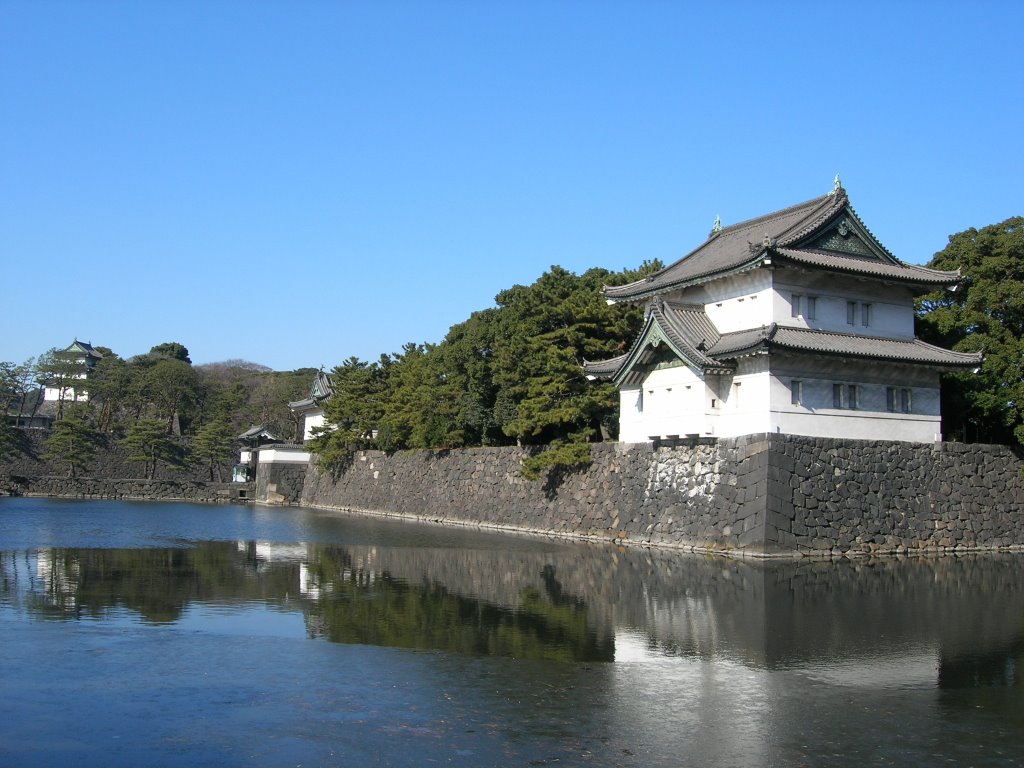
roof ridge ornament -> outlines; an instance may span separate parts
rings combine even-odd
[[[717,215],[714,222],[713,226],[709,235],[711,237],[717,234],[722,231],[723,227],[722,228],[721,216]]]
[[[843,189],[839,173],[837,173],[834,178],[833,185],[833,189],[827,195],[831,196],[835,195],[843,190]]]

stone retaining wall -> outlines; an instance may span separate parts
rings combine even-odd
[[[844,555],[1013,549],[1024,549],[1024,482],[1021,478],[1022,463],[1008,447],[983,445],[927,444],[823,439],[781,435],[754,436],[656,448],[643,444],[595,444],[592,465],[581,471],[550,474],[546,480],[527,481],[518,474],[524,450],[512,448],[477,448],[454,451],[358,452],[348,466],[329,476],[308,467],[301,499],[303,505],[403,516],[418,519],[755,556]]]
[[[307,470],[307,464],[262,462],[257,465],[255,481],[256,497],[260,502],[272,504],[295,505],[300,503]]]
[[[769,511],[765,536],[785,548],[801,551],[862,552],[956,551],[1004,549],[1024,545],[1024,485],[1021,460],[1006,446],[947,443],[925,445],[875,441],[848,441],[790,436],[772,436],[769,457]]]
[[[302,495],[304,505],[383,513],[436,521],[673,546],[698,546],[714,549],[737,549],[757,545],[764,537],[766,442],[763,436],[653,450],[643,444],[600,444],[593,446],[593,463],[583,471],[554,473],[545,480],[524,480],[519,469],[525,451],[515,448],[476,448],[447,451],[408,451],[389,455],[374,451],[358,452],[349,466],[330,477],[309,467]]]
[[[145,469],[141,463],[130,461],[126,450],[112,440],[100,446],[87,465],[75,479],[68,478],[66,464],[44,461],[46,431],[19,428],[16,433],[18,448],[13,454],[0,461],[0,495],[9,494],[80,498],[140,499],[206,502],[245,502],[253,500],[255,488],[251,483],[210,482],[209,467],[189,466],[177,469],[158,464],[153,480],[142,479]],[[224,465],[221,477],[231,479],[230,467]]]
[[[67,473],[66,464],[44,460],[46,431],[35,429],[17,429],[16,433],[18,448],[11,456],[0,459],[0,477],[20,477],[31,478],[47,476],[61,476]],[[127,459],[130,453],[113,439],[107,438],[79,474],[90,477],[115,479],[144,477],[145,464]],[[162,463],[156,466],[155,479],[179,480],[210,481],[210,472],[207,466],[188,466],[174,469]],[[221,477],[227,480],[231,479],[231,462],[225,462],[221,467]]]
[[[253,501],[254,488],[252,483],[212,483],[190,480],[157,480],[49,477],[23,478],[16,481],[0,479],[0,493],[34,496],[73,498],[123,499],[228,503],[245,503]]]

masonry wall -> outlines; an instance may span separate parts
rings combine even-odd
[[[373,451],[356,453],[351,464],[332,476],[322,474],[310,465],[302,495],[303,505],[391,514],[437,521],[673,546],[699,546],[710,549],[736,549],[759,546],[764,537],[767,459],[764,436],[715,442],[703,441],[684,448],[658,448],[640,444],[595,444],[592,464],[584,471],[556,473],[540,480],[525,480],[518,472],[525,451],[515,448],[479,448],[454,451],[408,451],[389,455]]]
[[[512,448],[401,452],[389,456],[379,452],[360,452],[332,477],[309,466],[300,502],[306,505],[396,515],[438,521],[755,556],[852,555],[875,553],[946,552],[1024,548],[1024,482],[1021,478],[1021,461],[1008,448],[997,446],[841,440],[780,435],[759,435],[659,448],[644,444],[595,444],[592,465],[578,472],[556,473],[545,480],[527,481],[518,474],[523,451]]]
[[[16,484],[7,479],[0,479],[0,493],[23,495],[67,498],[178,501],[205,503],[247,503],[253,501],[253,486],[249,483],[214,483],[190,480],[154,480],[95,478],[74,478],[46,476],[28,479]]]
[[[301,499],[307,472],[307,467],[306,463],[276,462],[261,461],[257,466],[255,481],[256,500],[271,504],[298,505]]]
[[[81,498],[141,499],[207,502],[227,502],[252,501],[254,493],[253,484],[209,482],[209,467],[189,467],[173,469],[164,465],[158,465],[153,481],[144,479],[145,468],[141,463],[129,461],[127,452],[113,441],[101,446],[75,479],[67,478],[67,466],[59,462],[48,462],[42,458],[45,451],[43,441],[47,433],[39,430],[17,430],[18,450],[0,461],[0,494],[10,494]],[[222,467],[222,477],[230,479],[230,467]]]

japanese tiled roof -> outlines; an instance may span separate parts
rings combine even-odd
[[[657,344],[664,338],[678,357],[694,368],[707,372],[732,370],[738,358],[772,350],[781,350],[867,360],[902,362],[949,368],[972,368],[981,365],[983,354],[955,352],[931,345],[917,339],[898,339],[840,333],[773,325],[719,335],[700,306],[655,302],[643,330],[628,353],[609,360],[584,364],[585,373],[592,378],[612,379],[616,385],[638,383],[646,373],[645,367],[655,359]]]
[[[789,350],[799,352],[888,361],[908,362],[945,367],[976,367],[982,363],[982,353],[966,353],[947,350],[916,339],[898,339],[857,335],[772,325],[764,328],[723,334],[715,345],[708,350],[709,355],[719,359],[736,358],[769,349]]]
[[[844,188],[838,187],[831,193],[779,211],[713,231],[704,243],[676,262],[642,280],[621,286],[605,287],[604,294],[611,301],[640,301],[670,291],[774,262],[791,262],[804,267],[862,275],[928,288],[954,284],[960,279],[958,272],[945,272],[907,265],[900,261],[875,239],[853,209]]]
[[[288,407],[294,411],[299,411],[310,410],[319,406],[320,403],[332,396],[334,392],[330,377],[321,369],[316,375],[309,391],[307,398],[297,401],[289,402]]]
[[[251,427],[236,438],[238,441],[249,441],[260,438],[267,441],[274,442],[280,442],[279,438],[275,437],[267,430],[265,425],[257,425]]]
[[[63,351],[68,352],[76,352],[85,355],[87,358],[98,359],[102,358],[102,354],[95,350],[95,348],[89,343],[80,341],[77,338]]]
[[[656,354],[655,349],[661,340],[666,341],[674,354],[697,369],[714,371],[733,368],[732,364],[718,360],[708,354],[707,350],[719,341],[720,335],[701,305],[659,301],[653,303],[649,310],[645,325],[627,354],[609,360],[584,364],[585,373],[592,378],[613,378],[620,384],[619,377],[628,375],[635,367],[649,364]]]

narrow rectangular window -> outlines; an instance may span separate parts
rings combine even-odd
[[[847,407],[851,409],[857,409],[859,406],[859,387],[852,384],[848,386],[848,390]]]
[[[887,387],[886,394],[886,400],[887,410],[894,413],[897,409],[897,389],[894,387]]]
[[[797,294],[792,294],[791,299],[791,316],[795,318],[801,316],[801,295]]]
[[[806,299],[806,319],[811,320],[816,320],[816,309],[817,297],[813,296],[808,296]]]
[[[643,413],[644,409],[644,392],[642,388],[639,390],[638,397],[636,403],[637,413]]]
[[[851,325],[855,325],[856,321],[856,317],[857,303],[852,301],[847,301],[847,324]]]
[[[912,398],[911,389],[907,388],[903,388],[901,391],[901,410],[905,413],[910,413],[912,410]]]
[[[867,327],[871,326],[872,322],[872,304],[868,303],[861,304],[861,322],[862,326]]]
[[[802,380],[791,380],[791,403],[794,405],[802,405]]]
[[[833,407],[838,409],[844,407],[844,386],[836,382],[833,386]]]

